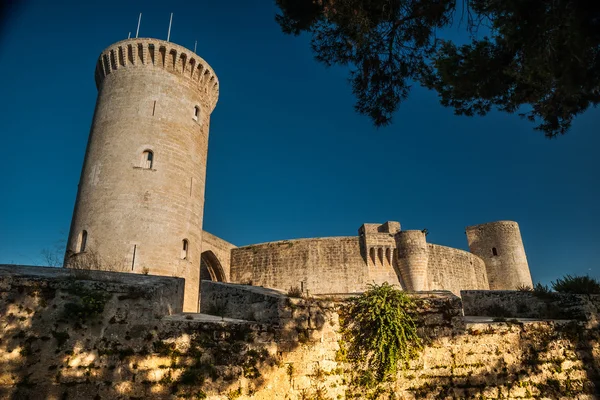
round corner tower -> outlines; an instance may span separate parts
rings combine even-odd
[[[155,39],[135,38],[115,43],[102,52],[97,63],[95,74],[98,96],[79,185],[67,247],[65,266],[70,267],[78,257],[93,255],[100,269],[105,269],[185,278],[184,311],[197,311],[205,182],[210,115],[217,102],[219,90],[218,80],[212,68],[192,51],[172,43]]]
[[[404,290],[415,291],[421,291],[428,290],[428,283],[427,279],[428,273],[428,262],[429,252],[426,240],[426,236],[424,232],[419,230],[405,230],[397,232],[395,236],[397,248],[397,257],[399,270],[405,286]]]
[[[485,262],[489,285],[491,290],[513,290],[521,286],[532,286],[532,281],[519,226],[515,221],[498,221],[467,227],[466,231],[468,243],[471,252],[481,258]]]

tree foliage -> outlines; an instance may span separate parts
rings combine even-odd
[[[600,283],[597,279],[587,276],[573,276],[568,274],[551,283],[552,287],[555,291],[560,293],[583,294],[600,294]]]
[[[359,366],[365,366],[374,373],[379,380],[393,376],[397,370],[399,362],[405,364],[416,355],[417,351],[421,348],[421,340],[417,334],[416,327],[410,313],[415,307],[411,298],[405,293],[389,284],[385,283],[381,285],[371,285],[367,291],[358,297],[351,299],[343,313],[342,330],[343,336],[348,345],[347,352],[348,359]]]
[[[389,124],[400,103],[408,97],[412,83],[417,82],[438,92],[443,105],[451,107],[460,115],[484,115],[494,108],[511,113],[517,113],[538,124],[536,128],[550,137],[567,132],[575,116],[600,101],[600,2],[574,0],[465,0],[458,4],[456,0],[275,0],[281,11],[275,18],[285,33],[296,34],[307,31],[311,36],[311,45],[317,59],[327,65],[350,65],[350,79],[356,99],[356,110],[370,117],[377,127]],[[470,40],[465,44],[458,44],[437,36],[455,23],[468,30]]]

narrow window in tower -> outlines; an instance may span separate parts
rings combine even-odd
[[[153,163],[153,152],[149,150],[145,150],[142,154],[141,167],[147,169],[152,169]]]
[[[194,114],[193,119],[197,121],[198,121],[200,113],[200,109],[199,106],[195,106],[194,109]]]
[[[85,230],[83,230],[80,234],[78,242],[78,247],[77,249],[79,253],[84,252],[86,247],[87,237],[87,231]]]
[[[187,238],[182,241],[182,248],[181,255],[181,259],[187,259],[188,257],[188,246],[189,246]]]
[[[492,252],[493,256],[497,256],[498,255],[497,250],[494,246],[492,249]]]

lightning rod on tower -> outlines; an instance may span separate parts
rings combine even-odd
[[[141,22],[142,13],[140,13],[139,16],[137,28],[136,33],[136,38],[138,38],[139,30]]]
[[[169,28],[168,31],[167,41],[168,43],[170,39],[170,35],[172,22],[173,13],[171,13],[170,18]]]

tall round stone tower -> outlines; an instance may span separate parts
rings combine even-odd
[[[192,51],[175,44],[155,39],[136,39],[115,43],[102,52],[97,63],[95,74],[98,96],[83,167],[67,247],[65,266],[73,266],[78,257],[82,262],[92,254],[98,268],[185,278],[184,311],[197,311],[206,166],[210,115],[217,102],[219,90],[218,79],[209,65]]]
[[[499,221],[484,224],[466,227],[466,233],[470,251],[481,258],[485,262],[489,285],[491,290],[513,290],[521,286],[532,286],[532,281],[518,223],[511,221]]]

